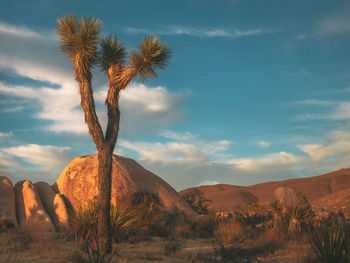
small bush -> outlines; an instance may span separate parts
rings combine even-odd
[[[12,253],[27,250],[33,242],[33,238],[31,234],[27,232],[21,230],[15,229],[11,229],[4,233],[0,233],[0,254]]]
[[[6,232],[11,229],[14,229],[16,227],[15,223],[10,220],[9,220],[5,218],[0,217],[0,233],[2,232]]]
[[[217,242],[223,246],[228,246],[240,244],[246,239],[246,233],[240,222],[234,218],[229,220],[225,220],[219,223],[216,230],[215,230],[214,234],[216,238]]]
[[[320,226],[316,227],[313,233],[312,232],[310,243],[312,252],[312,262],[329,263],[335,262],[340,263],[350,262],[350,236],[349,223],[344,220],[330,220],[321,222]]]
[[[293,207],[288,209],[288,213],[287,216],[289,220],[288,229],[291,232],[297,233],[308,232],[310,231],[314,223],[315,217],[313,213],[310,208],[298,204]]]
[[[75,240],[78,241],[79,247],[81,251],[74,256],[74,260],[77,262],[83,262],[84,260],[88,262],[97,262],[99,257],[98,252],[97,226],[98,216],[98,207],[96,202],[92,202],[84,207],[80,207],[75,210],[70,211],[68,219],[70,229],[73,234]],[[114,240],[118,240],[120,233],[128,228],[135,220],[134,212],[130,211],[126,204],[121,203],[111,207],[110,213],[111,229]]]
[[[181,243],[177,241],[173,240],[169,241],[163,246],[163,248],[164,252],[166,256],[173,256],[181,247]]]
[[[205,198],[204,194],[199,190],[198,189],[194,189],[184,194],[181,194],[183,198],[187,201],[194,211],[195,211],[199,214],[203,215],[207,215],[209,211],[208,210],[208,205],[211,201]]]

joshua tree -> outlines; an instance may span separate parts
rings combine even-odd
[[[171,49],[167,46],[156,36],[145,36],[139,46],[139,52],[132,51],[129,56],[129,64],[123,63],[128,55],[124,46],[117,38],[113,39],[109,36],[101,39],[100,32],[102,25],[101,20],[93,18],[82,17],[80,23],[76,15],[65,15],[57,19],[58,26],[56,31],[59,38],[61,51],[69,57],[73,65],[76,80],[79,84],[81,99],[81,105],[84,111],[85,120],[98,152],[98,236],[99,262],[103,262],[105,256],[111,252],[111,236],[109,215],[110,211],[112,157],[118,134],[120,117],[119,104],[119,95],[121,90],[125,89],[132,79],[139,76],[141,80],[157,76],[155,70],[164,68],[167,64],[171,54]],[[98,66],[107,74],[109,87],[106,99],[108,122],[105,134],[104,134],[96,114],[91,81],[92,76],[91,69],[94,66]]]

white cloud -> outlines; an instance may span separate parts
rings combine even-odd
[[[308,100],[304,100],[296,102],[296,104],[312,105],[319,106],[333,106],[337,104],[338,102],[324,100],[310,99],[306,99]]]
[[[305,121],[314,119],[315,120],[323,119],[328,120],[350,120],[350,102],[348,101],[342,101],[338,102],[332,101],[307,100],[306,100],[305,101],[297,102],[299,103],[311,105],[321,106],[326,107],[330,107],[330,110],[326,112],[322,113],[307,113],[301,114],[296,116],[295,120],[300,121]]]
[[[7,138],[13,136],[12,132],[7,133],[1,132],[0,133],[0,138]]]
[[[57,133],[66,132],[78,134],[87,134],[87,128],[84,122],[83,112],[80,106],[80,99],[78,91],[78,86],[73,77],[73,71],[68,59],[58,50],[58,41],[52,37],[38,34],[28,29],[5,25],[0,23],[0,37],[2,41],[0,48],[0,67],[14,70],[18,74],[35,80],[49,82],[60,87],[45,87],[37,88],[20,85],[11,85],[0,81],[0,94],[22,98],[30,101],[34,105],[38,105],[41,109],[33,115],[37,118],[50,121],[46,129]],[[183,100],[188,96],[188,92],[178,93],[171,92],[162,86],[152,87],[137,83],[132,83],[122,92],[120,101],[121,109],[121,133],[125,135],[153,132],[161,128],[165,128],[182,121],[186,118],[186,112],[182,106]],[[95,75],[94,80],[97,111],[102,127],[106,126],[106,114],[104,104],[106,92],[101,75]],[[9,108],[7,112],[21,109],[22,105],[16,105],[15,107]]]
[[[259,147],[263,148],[267,148],[271,146],[271,143],[266,141],[259,141],[258,143]]]
[[[25,27],[13,26],[5,23],[1,23],[0,21],[0,33],[3,34],[9,35],[13,35],[17,37],[28,38],[42,38],[42,35],[39,34],[33,31],[32,31]]]
[[[296,163],[300,160],[300,158],[291,153],[281,152],[277,153],[268,154],[262,157],[254,159],[252,158],[243,158],[233,159],[228,162],[236,168],[247,171],[257,170],[266,168],[270,166],[281,166],[288,165]]]
[[[12,157],[0,152],[0,167],[10,168],[14,168],[20,166],[20,164],[12,158]]]
[[[328,138],[328,142],[321,144],[309,144],[298,146],[301,150],[309,155],[312,161],[316,161],[319,162],[327,158],[340,159],[345,155],[349,155],[350,153],[350,139],[349,137],[341,138],[336,139],[336,136],[335,138],[331,136]]]
[[[25,109],[24,106],[16,106],[14,107],[10,107],[2,110],[2,112],[11,113],[13,113],[21,111]]]
[[[203,186],[210,185],[214,185],[221,184],[219,182],[211,180],[206,180],[201,182],[196,186]]]
[[[142,28],[138,28],[130,27],[126,28],[125,31],[130,34],[142,34],[147,33],[156,32],[161,35],[186,35],[198,37],[206,37],[210,38],[215,37],[220,37],[235,38],[251,36],[265,34],[269,34],[277,32],[273,30],[267,30],[259,28],[243,30],[235,29],[206,28],[191,27],[179,26],[169,26],[167,27],[159,28],[152,30]]]
[[[209,163],[217,161],[217,155],[227,150],[231,144],[229,141],[225,140],[212,141],[206,140],[187,132],[182,134],[169,131],[163,132],[159,135],[171,140],[166,142],[131,142],[123,140],[119,140],[119,145],[124,148],[136,152],[141,160],[152,162],[157,162],[165,164],[170,163],[180,163],[187,164],[191,163],[195,164],[202,163]]]
[[[53,169],[61,169],[70,162],[73,157],[73,151],[68,147],[61,147],[46,145],[29,144],[27,145],[23,145],[1,149],[2,152],[8,155],[18,157],[25,161],[25,162],[33,164],[39,166],[42,170],[49,171]]]

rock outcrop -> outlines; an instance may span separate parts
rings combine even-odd
[[[13,185],[11,181],[7,178],[2,176],[0,176],[0,219],[7,220],[11,222],[16,226],[17,226],[16,212],[15,201],[15,195]]]
[[[18,222],[19,226],[23,229],[32,232],[38,232],[47,230],[50,231],[54,231],[55,229],[52,223],[50,218],[45,210],[40,198],[39,194],[35,186],[28,180],[24,181],[21,181],[16,184],[14,188],[15,192],[16,202],[16,210]]]
[[[122,199],[138,191],[143,190],[150,191],[158,195],[164,209],[171,209],[176,208],[190,215],[197,215],[188,204],[172,187],[159,177],[145,169],[134,160],[118,156],[113,156],[112,171],[112,203]],[[64,170],[56,182],[54,188],[57,193],[61,193],[70,201],[71,205],[75,208],[82,205],[86,205],[90,201],[96,200],[97,196],[98,178],[98,160],[96,154],[91,156],[83,156],[75,158]]]
[[[296,190],[288,187],[279,187],[275,189],[274,194],[275,198],[287,207],[291,208],[298,204],[305,207],[310,207],[310,205],[306,197]]]
[[[39,182],[35,184],[41,200],[44,207],[46,211],[50,217],[55,227],[58,231],[67,229],[68,225],[68,212],[62,195],[54,192],[49,184],[45,182]]]

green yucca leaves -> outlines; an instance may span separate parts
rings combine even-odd
[[[157,77],[156,69],[164,69],[168,64],[172,51],[158,36],[154,35],[144,36],[142,41],[138,47],[139,51],[132,51],[129,56],[129,68],[124,63],[127,53],[125,46],[116,38],[114,40],[110,35],[101,40],[100,35],[102,24],[101,20],[88,17],[81,17],[80,23],[76,15],[72,14],[68,14],[57,18],[57,27],[56,32],[59,38],[61,51],[67,55],[71,59],[76,71],[76,78],[79,82],[82,78],[91,79],[90,67],[96,64],[106,73],[117,64],[122,66],[119,72],[113,72],[112,77],[115,85],[119,86],[119,89],[124,89],[129,82],[137,75],[143,80]]]
[[[292,232],[297,232],[301,233],[301,232],[310,230],[311,227],[314,221],[314,216],[310,208],[298,204],[293,207],[289,209],[288,213],[289,219],[289,223],[288,230]]]
[[[93,18],[87,17],[82,17],[80,23],[79,22],[76,15],[71,14],[67,15],[64,15],[56,19],[58,26],[56,32],[59,38],[60,42],[60,47],[63,53],[67,54],[74,64],[77,57],[78,56],[85,61],[89,61],[94,59],[96,55],[97,49],[97,45],[101,37],[99,36],[102,25],[101,20]]]
[[[98,207],[96,202],[90,202],[89,204],[83,207],[79,207],[75,210],[69,213],[68,221],[70,226],[71,231],[75,234],[76,239],[80,240],[83,239],[95,238],[97,233],[97,229]],[[118,235],[123,231],[127,229],[130,225],[136,221],[136,217],[135,212],[128,207],[125,202],[120,204],[112,205],[110,211],[111,229],[114,235]]]
[[[111,36],[108,36],[103,39],[100,42],[99,47],[100,45],[100,50],[98,56],[98,63],[103,71],[107,73],[110,67],[112,67],[120,63],[124,63],[127,53],[126,49],[122,42],[121,42],[115,37],[113,40]]]
[[[132,51],[129,59],[130,66],[136,69],[142,81],[143,80],[149,78],[155,78],[157,75],[155,71],[156,67],[162,69],[166,67],[169,61],[172,51],[169,47],[162,42],[158,36],[152,35],[144,36],[143,40],[139,46],[139,52]]]
[[[134,211],[129,209],[129,208],[125,203],[121,203],[115,205],[111,207],[111,213],[110,211],[111,219],[111,228],[113,232],[113,233],[117,234],[124,230],[125,230],[132,224],[136,221],[136,215]]]
[[[346,263],[350,261],[350,236],[349,227],[347,223],[343,222],[322,222],[320,226],[316,228],[311,238],[311,247],[317,261],[321,263]]]

